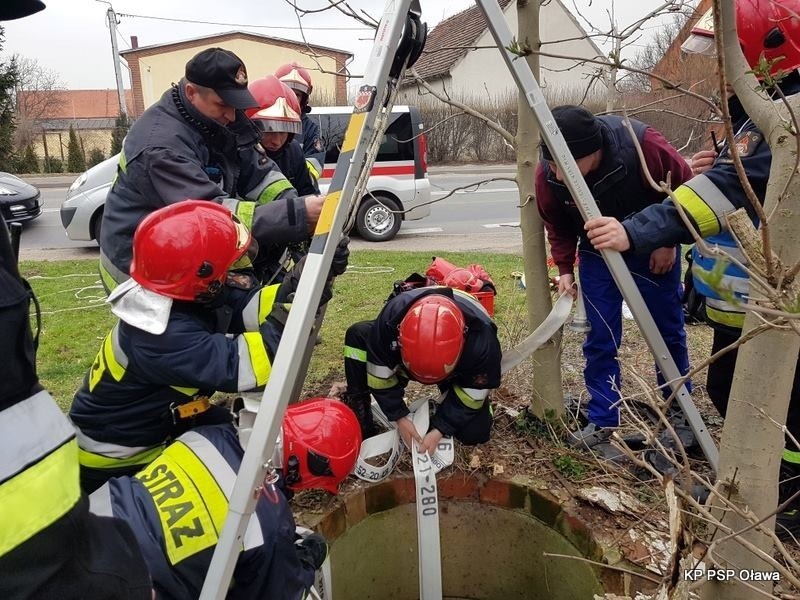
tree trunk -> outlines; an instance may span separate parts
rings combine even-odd
[[[517,159],[517,180],[520,197],[520,218],[522,234],[524,269],[526,281],[526,303],[530,329],[534,329],[545,319],[552,307],[552,300],[550,295],[543,223],[536,207],[534,192],[534,174],[538,159],[539,129],[525,97],[520,94],[518,128],[516,137]],[[560,352],[561,336],[557,335],[533,355],[533,396],[530,404],[535,414],[541,418],[548,415],[561,416],[564,410],[560,368]],[[538,1],[518,0],[518,39],[529,43],[532,49],[538,50],[540,45],[539,26],[539,5]],[[539,58],[536,53],[525,58],[538,81],[539,67]]]
[[[777,484],[784,437],[780,429],[786,419],[800,343],[800,337],[795,332],[771,329],[740,347],[721,443],[718,485],[726,496],[729,491],[736,504],[762,518],[774,511],[777,504]],[[779,117],[788,118],[787,109],[758,96],[754,91],[755,78],[745,73],[748,69],[738,44],[732,3],[722,2],[721,10],[725,48],[726,71],[748,113],[764,134],[772,151],[772,162],[764,207],[767,215],[773,215],[769,222],[771,248],[785,265],[794,265],[800,258],[800,180],[795,171],[795,138],[787,133]],[[734,540],[715,546],[713,559],[724,568],[771,571],[775,569]],[[703,587],[703,599],[747,600],[756,597],[756,593],[737,580],[732,584],[711,583]],[[771,556],[774,548],[769,537],[751,530],[741,536]],[[729,511],[722,521],[737,531],[745,528],[748,522]],[[751,312],[745,320],[744,333],[764,322]],[[795,113],[800,109],[799,95],[788,98]],[[769,594],[774,584],[750,582]],[[775,525],[773,516],[764,525],[770,529]],[[750,287],[753,297],[763,297],[763,293],[754,290]],[[717,539],[726,535],[719,531]]]
[[[762,334],[740,347],[728,408],[721,439],[718,484],[726,496],[729,492],[739,507],[746,507],[760,518],[774,511],[778,500],[777,485],[784,437],[777,424],[785,424],[800,344],[800,337],[795,332],[773,329]],[[785,264],[792,265],[800,259],[800,184],[795,177],[770,223],[772,248]],[[777,198],[794,166],[792,151],[795,140],[786,135],[786,143],[772,144],[773,160],[765,207],[767,214],[776,206]],[[737,570],[774,571],[772,567],[734,540],[719,545],[713,556],[721,566]],[[723,598],[727,600],[748,600],[754,597],[754,591],[741,584],[734,585],[715,583],[705,586],[703,598]],[[770,537],[750,530],[743,537],[771,555],[773,550]],[[744,528],[750,523],[730,512],[723,521],[736,531]],[[749,313],[744,328],[745,333],[764,321]],[[750,582],[771,594],[772,583]],[[764,524],[769,528],[774,528],[774,516]]]

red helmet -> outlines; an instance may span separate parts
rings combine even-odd
[[[735,0],[738,37],[746,60],[751,67],[756,67],[762,54],[769,62],[778,59],[769,71],[774,75],[781,71],[789,71],[800,67],[800,0]],[[691,34],[681,47],[683,51],[690,53],[713,54],[715,50],[713,39],[714,35],[712,10],[708,10],[692,28]]]
[[[137,227],[133,239],[133,255],[130,271],[131,277],[144,288],[173,299],[191,301],[200,300],[216,294],[223,286],[228,268],[247,251],[251,238],[249,231],[229,210],[216,203],[205,200],[185,200],[162,208],[146,216]]]
[[[453,371],[464,347],[465,322],[463,314],[454,301],[444,295],[432,294],[419,299],[413,303],[399,325],[398,341],[402,360],[408,372],[417,381],[428,384],[437,383],[443,380]]]
[[[283,65],[275,71],[275,76],[292,89],[310,96],[313,89],[312,80],[309,71],[296,62],[292,62]]]
[[[322,488],[336,495],[340,483],[352,472],[358,456],[362,440],[359,423],[353,411],[338,399],[316,398],[288,406],[282,423],[283,443],[283,467],[287,486],[292,490]]]
[[[245,114],[264,132],[286,132],[292,134],[298,134],[302,132],[301,117],[302,111],[296,95],[289,87],[272,74],[249,83],[248,89],[258,103],[259,107],[247,109]]]
[[[472,293],[481,291],[484,282],[479,279],[470,271],[464,268],[455,268],[444,278],[443,285]]]

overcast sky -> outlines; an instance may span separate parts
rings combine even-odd
[[[114,0],[113,6],[118,15],[118,42],[120,50],[130,48],[130,36],[137,35],[140,46],[176,41],[232,30],[249,30],[272,36],[301,41],[304,34],[308,42],[345,50],[356,55],[350,69],[353,74],[361,74],[372,43],[371,33],[356,22],[335,11],[302,16],[304,32],[300,31],[294,8],[284,0]],[[108,3],[95,0],[45,0],[47,7],[44,11],[24,19],[4,23],[6,39],[1,54],[6,57],[15,53],[38,60],[41,65],[56,72],[67,89],[116,88],[107,16]],[[471,5],[470,0],[421,0],[423,18],[431,27],[443,19]],[[655,0],[622,0],[617,2],[617,21],[625,26],[662,3]],[[611,0],[575,0],[582,14],[607,28]],[[349,4],[378,18],[383,7],[382,0],[351,0]],[[317,9],[328,5],[328,0],[296,0],[297,5],[306,9]],[[154,17],[223,23],[209,25],[143,18]],[[128,71],[123,68],[123,80],[127,88],[130,84]],[[563,0],[567,6],[572,6],[572,0]]]

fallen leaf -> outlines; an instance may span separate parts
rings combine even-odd
[[[493,475],[496,476],[504,473],[504,466],[496,463],[494,464],[493,465]]]
[[[636,516],[646,511],[641,503],[631,495],[621,490],[610,489],[597,486],[583,488],[578,491],[578,496],[587,501],[600,506],[613,513],[621,512]]]
[[[481,464],[480,458],[477,454],[473,454],[470,459],[469,466],[472,469],[476,469],[480,468]]]

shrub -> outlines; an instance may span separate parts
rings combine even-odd
[[[98,148],[92,148],[89,153],[87,163],[87,167],[90,168],[96,165],[105,160],[104,154],[102,150]]]
[[[55,157],[51,157],[45,161],[44,171],[48,173],[58,173],[63,172],[63,161],[60,159]]]
[[[86,170],[86,160],[77,135],[72,126],[70,126],[69,133],[68,152],[67,167],[68,171],[74,173],[81,172]]]
[[[116,118],[114,130],[112,132],[110,156],[117,154],[122,151],[122,142],[130,127],[131,122],[125,114],[121,114]]]
[[[39,173],[39,163],[32,144],[28,144],[25,148],[17,164],[17,172],[22,173]]]

